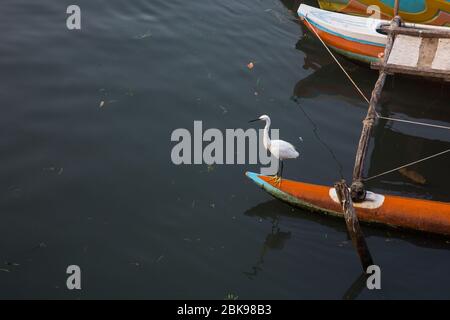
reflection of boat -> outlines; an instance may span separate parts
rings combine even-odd
[[[360,97],[351,86],[348,85],[343,77],[342,70],[335,64],[331,64],[320,67],[311,74],[297,82],[293,90],[294,97],[307,99],[325,95],[339,96],[341,98],[347,99],[356,103],[362,102]],[[351,70],[354,79],[362,86],[363,90],[370,85],[376,80],[375,74],[366,68],[361,68],[357,66],[348,64],[347,70]],[[308,56],[305,56],[305,64],[306,62]],[[344,79],[341,81],[337,80],[339,79]]]
[[[389,23],[384,20],[354,16],[323,10],[303,4],[299,6],[298,14],[305,24],[311,31],[319,36],[329,47],[348,58],[367,63],[377,62],[384,52],[387,41],[387,36],[378,30]],[[415,29],[439,30],[448,29],[443,27],[420,25],[414,25]]]
[[[272,226],[265,237],[256,261],[249,271],[243,273],[250,279],[255,279],[264,269],[264,263],[269,261],[271,252],[281,250],[289,250],[288,241],[292,247],[296,248],[296,242],[305,242],[317,243],[318,237],[322,236],[315,231],[310,233],[304,227],[310,223],[319,224],[326,233],[332,230],[340,234],[346,232],[346,227],[344,223],[338,219],[330,218],[323,215],[314,215],[302,210],[295,209],[277,200],[268,200],[246,210],[245,215],[251,217],[256,217],[269,222]],[[397,230],[381,228],[368,228],[364,230],[366,238],[385,238],[386,242],[395,243],[399,240],[405,241],[409,244],[422,248],[442,250],[449,250],[450,248],[445,239],[440,237],[419,237],[413,233],[409,233]],[[343,294],[343,299],[356,299],[363,291],[367,290],[366,283],[367,276],[365,273],[360,276],[355,274],[355,280]],[[307,221],[306,225],[302,223],[299,231],[297,223],[292,223],[293,219]],[[298,254],[303,257],[309,253],[300,250]],[[342,237],[339,236],[335,241],[342,243]],[[310,250],[316,252],[317,248],[312,245]],[[297,232],[301,233],[303,237],[299,239]],[[283,226],[284,231],[280,231],[279,225]],[[334,256],[330,256],[329,259],[334,259]],[[327,238],[327,241],[333,240]],[[339,252],[334,254],[338,256]]]
[[[395,115],[404,119],[416,121],[431,120],[437,125],[447,125],[450,121],[450,110],[447,105],[450,100],[450,93],[446,88],[446,84],[403,77],[399,82],[393,78],[387,79],[387,85],[382,97],[381,110],[384,116],[391,116]],[[306,99],[316,98],[323,95],[337,96],[356,104],[363,101],[345,79],[341,69],[335,64],[315,63],[313,69],[309,63],[307,68],[316,70],[298,81],[293,88],[293,96],[297,98]],[[342,63],[366,95],[370,94],[371,87],[378,76],[368,68],[362,68],[345,60]],[[305,54],[305,69],[307,60],[312,60],[316,52],[305,46],[301,42],[301,49]],[[423,131],[416,127],[406,127],[412,131],[409,135],[423,135],[432,131]],[[419,86],[421,90],[410,90]],[[433,133],[431,140],[435,139],[435,133]],[[434,151],[429,149],[430,154]],[[422,92],[427,92],[426,96]]]
[[[445,26],[450,26],[450,0],[407,0],[405,1],[400,1],[400,10],[399,15],[407,22]],[[319,4],[322,9],[327,10],[350,14],[365,16],[371,15],[376,7],[381,19],[391,19],[393,15],[394,0],[318,0]]]
[[[315,36],[307,32],[306,28],[302,23],[301,25],[303,32],[303,36],[298,40],[296,44],[296,48],[301,51],[305,54],[303,68],[306,70],[310,69],[315,70],[319,69],[323,66],[332,64],[332,60],[327,56],[323,54],[323,47],[317,42]]]
[[[288,10],[296,12],[301,3],[308,2],[308,1],[302,0],[280,0],[280,1]],[[315,1],[310,0],[309,1],[309,2],[313,3]]]
[[[446,235],[450,235],[450,203],[384,195],[372,193],[368,193],[366,200],[363,202],[354,204],[359,219],[362,221],[427,232]],[[255,173],[247,172],[247,176],[271,195],[290,204],[316,212],[320,212],[329,214],[340,217],[343,217],[342,209],[334,189],[329,187],[298,182],[284,179],[278,187],[269,181],[271,177],[259,175]]]

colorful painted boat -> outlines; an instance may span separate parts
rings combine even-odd
[[[400,16],[407,22],[444,26],[450,26],[450,0],[400,0]],[[374,9],[376,9],[380,19],[392,19],[395,0],[318,0],[321,9],[350,14],[365,16],[373,15]]]
[[[380,224],[400,228],[432,233],[449,236],[450,234],[450,203],[441,202],[410,198],[377,194],[368,192],[367,200],[361,203],[355,203],[354,206],[359,219],[364,222]],[[276,186],[270,181],[271,177],[261,175],[247,171],[246,176],[274,197],[298,207],[304,208],[314,212],[324,213],[339,217],[343,217],[342,210],[334,188],[283,179],[280,186]]]
[[[310,30],[318,34],[325,43],[331,48],[337,52],[349,58],[367,63],[375,62],[379,60],[379,55],[384,52],[387,41],[387,36],[377,31],[381,25],[386,24],[384,20],[354,16],[327,11],[303,4],[301,4],[298,10],[299,17]]]

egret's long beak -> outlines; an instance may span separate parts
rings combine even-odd
[[[259,119],[250,120],[249,123],[256,122],[257,121],[261,121],[261,119],[257,118]]]

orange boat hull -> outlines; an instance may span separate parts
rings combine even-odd
[[[355,207],[358,217],[361,221],[386,225],[401,228],[433,233],[444,235],[450,235],[450,203],[386,195],[383,199],[382,203],[379,207],[373,208]],[[256,174],[256,173],[247,172],[247,176],[264,189],[275,197],[294,205],[314,211],[328,213],[337,216],[343,217],[342,209],[339,203],[330,196],[330,187],[305,183],[283,179],[280,186],[276,186],[270,181],[271,177]]]

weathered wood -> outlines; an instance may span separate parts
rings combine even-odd
[[[361,180],[363,174],[365,157],[367,150],[371,133],[372,128],[376,118],[375,108],[378,104],[381,97],[381,93],[387,76],[386,72],[381,71],[378,79],[373,90],[368,111],[366,117],[363,121],[363,127],[360,138],[356,155],[355,164],[353,174],[353,181],[355,182]]]
[[[399,14],[399,10],[400,0],[395,0],[394,9],[394,17],[398,16]]]
[[[415,37],[407,35],[397,35],[394,42],[390,56],[385,65],[408,67],[424,70],[430,69],[442,71],[444,75],[448,73],[450,74],[450,39],[426,38]]]
[[[403,27],[415,29],[426,30],[440,30],[446,33],[449,31],[448,27],[444,26],[430,25],[421,24],[405,22],[402,22],[400,26],[398,27]]]
[[[422,38],[405,35],[397,35],[393,44],[391,52],[389,58],[385,60],[386,64],[391,64],[408,66],[412,67],[416,67],[419,59],[421,46],[422,42]]]
[[[373,265],[373,260],[362,231],[360,227],[359,221],[355,211],[349,190],[344,180],[335,184],[335,189],[343,210],[347,228],[349,234],[353,244],[356,249],[360,259],[364,273],[370,265]]]
[[[428,38],[450,38],[450,30],[441,30],[425,29],[405,27],[397,27],[393,28],[388,25],[380,26],[380,30],[389,34],[394,34],[396,35],[401,34],[419,37]]]
[[[434,60],[437,52],[438,51],[439,39],[437,38],[420,38],[421,42],[419,50],[419,55],[417,63],[418,68],[419,67],[427,67],[432,66]],[[449,53],[450,55],[450,50]]]
[[[378,79],[372,92],[370,103],[366,117],[363,122],[363,127],[360,138],[357,151],[353,173],[353,178],[352,189],[354,189],[355,183],[361,182],[364,168],[364,162],[368,146],[372,128],[376,118],[376,107],[378,104],[381,97],[381,93],[388,73],[381,69]],[[388,61],[395,37],[392,33],[388,38],[388,39],[384,54],[384,61]],[[395,18],[391,22],[391,26],[396,27],[400,25],[401,21]],[[355,198],[354,196],[353,201],[361,201],[365,198]],[[365,194],[361,193],[360,194],[365,196]]]
[[[450,39],[439,39],[438,43],[434,57],[431,67],[434,71],[436,69],[443,70],[450,70]]]
[[[424,38],[401,34],[397,34],[388,59],[384,59],[384,62],[376,62],[372,64],[372,68],[389,73],[398,73],[433,79],[450,80],[450,38]]]
[[[376,62],[378,63],[372,63],[371,66],[373,69],[382,70],[386,73],[391,74],[395,74],[395,73],[411,75],[425,78],[442,79],[440,80],[450,81],[450,71],[438,70],[429,68],[417,67],[412,67],[392,65],[386,65]]]
[[[368,276],[366,272],[367,271],[362,272],[358,277],[347,290],[344,294],[342,298],[344,300],[353,300],[357,298],[366,287],[367,289],[367,282]]]

